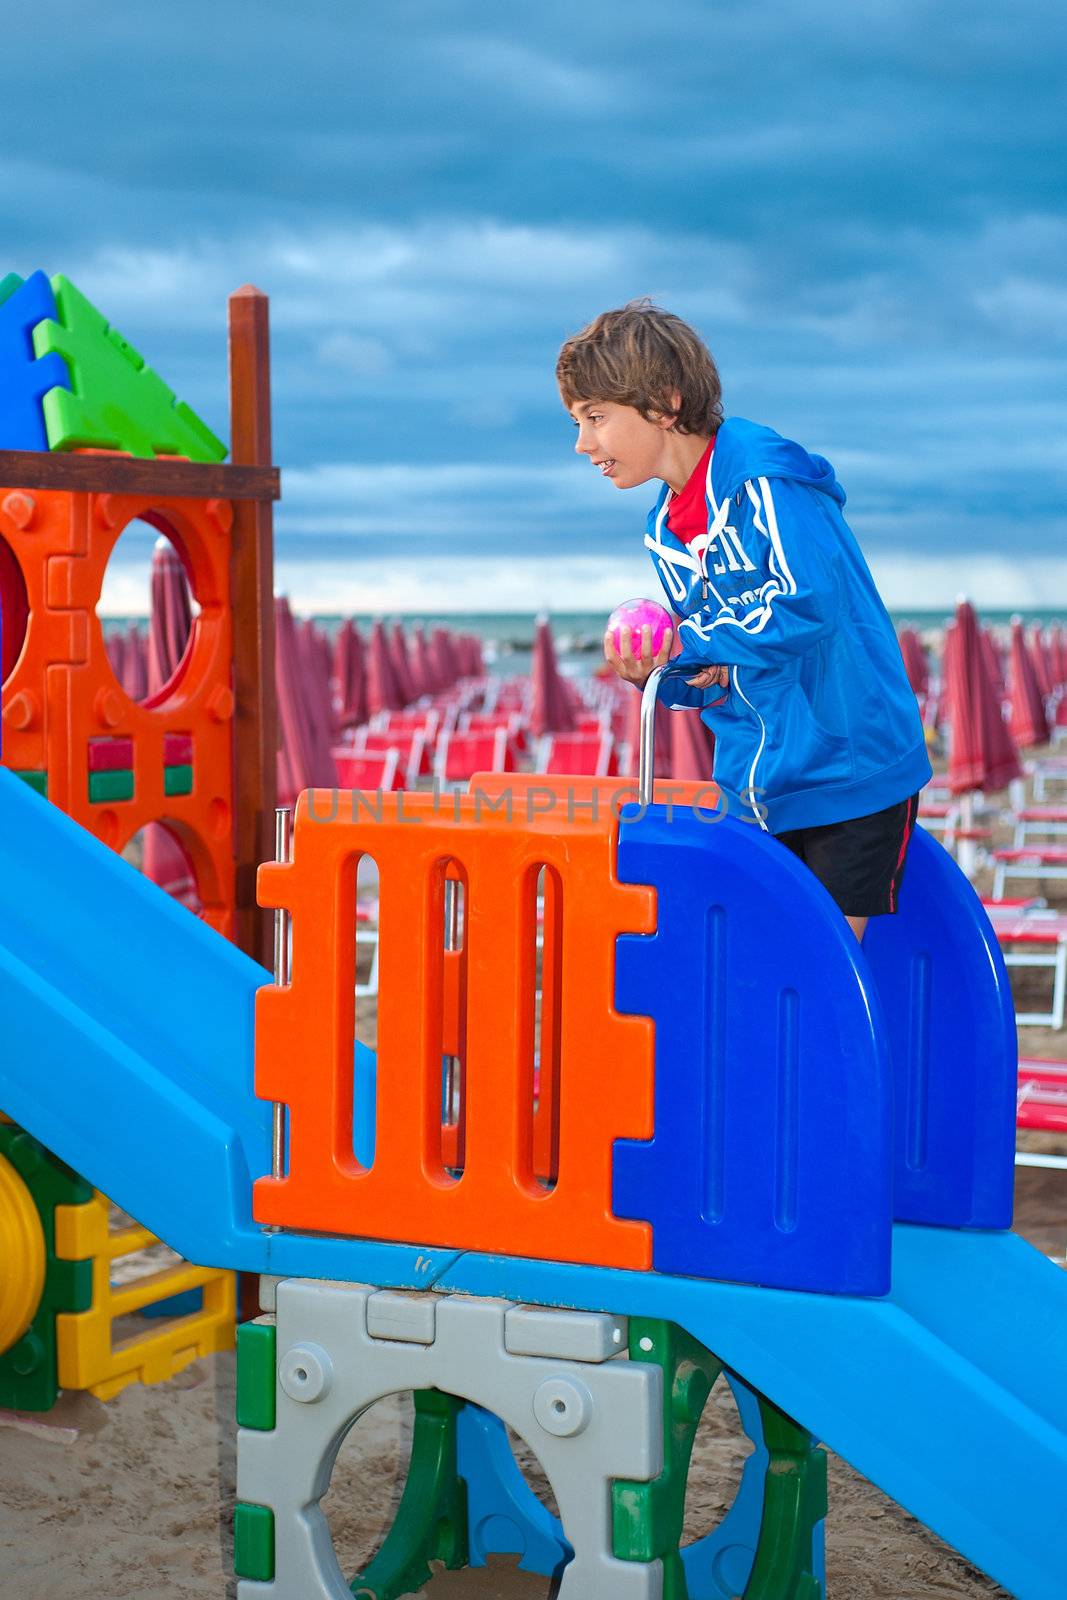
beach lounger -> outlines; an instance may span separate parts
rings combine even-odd
[[[1006,878],[1041,879],[1067,879],[1067,846],[1030,844],[1024,847],[993,850],[992,857],[994,863],[993,902],[1003,899],[1004,886]]]
[[[1052,975],[1052,993],[1048,1011],[1017,1012],[1016,1020],[1022,1026],[1048,1026],[1059,1031],[1063,1027],[1067,989],[1067,915],[1050,908],[1032,904],[1001,904],[986,902],[986,909],[1002,950],[1006,967],[1048,969]]]
[[[1021,848],[1032,842],[1032,836],[1049,838],[1067,835],[1067,807],[1047,805],[1025,807],[1014,813],[1014,848]]]

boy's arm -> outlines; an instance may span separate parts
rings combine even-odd
[[[839,578],[829,557],[834,532],[822,494],[792,480],[759,478],[744,485],[741,507],[730,503],[730,526],[708,550],[709,604],[679,623],[681,650],[675,660],[693,668],[693,675],[709,665],[769,666],[803,651],[836,628],[841,610]],[[731,606],[716,588],[715,566],[731,565],[735,573],[741,563],[751,571],[750,586]]]

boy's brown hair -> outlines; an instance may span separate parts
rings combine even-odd
[[[569,410],[579,401],[602,400],[632,406],[650,421],[653,414],[671,415],[678,433],[713,435],[722,423],[721,383],[715,363],[701,337],[683,320],[657,306],[647,296],[601,314],[562,346],[555,372],[562,399]],[[681,396],[680,408],[675,413],[673,396]]]

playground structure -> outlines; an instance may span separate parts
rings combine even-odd
[[[12,274],[0,283],[0,364],[4,379],[0,449],[0,588],[3,598],[3,760],[13,773],[119,852],[148,824],[163,823],[189,856],[207,924],[252,948],[257,926],[249,886],[269,790],[261,786],[271,739],[259,684],[270,641],[243,619],[258,616],[260,585],[270,592],[270,501],[278,482],[257,432],[269,410],[265,301],[242,291],[231,302],[232,416],[238,467],[218,464],[226,449],[67,280],[37,273],[24,282]],[[235,1303],[233,1275],[174,1262],[130,1280],[122,1271],[157,1240],[141,1227],[110,1216],[108,1202],[22,1128],[0,1128],[10,1267],[8,1304],[0,1315],[0,1403],[27,1409],[48,1409],[61,1386],[108,1397],[133,1380],[159,1381],[197,1357],[232,1343]],[[174,542],[200,609],[175,678],[140,705],[123,693],[112,672],[96,610],[110,556],[126,528],[140,520]],[[117,1333],[121,1320],[141,1310],[157,1317],[148,1331]]]
[[[708,790],[643,788],[643,804],[619,811],[617,781],[485,775],[459,795],[309,791],[296,805],[290,854],[260,867],[260,901],[277,914],[279,964],[272,983],[252,911],[248,856],[267,861],[265,786],[235,845],[234,920],[243,949],[142,880],[92,831],[0,769],[0,1006],[6,1019],[0,1103],[14,1121],[0,1143],[49,1153],[56,1236],[95,1186],[191,1262],[263,1275],[263,1314],[239,1328],[237,1561],[240,1600],[385,1599],[417,1591],[436,1560],[456,1568],[517,1550],[526,1569],[559,1576],[561,1600],[816,1600],[823,1591],[824,1442],[1023,1600],[1051,1600],[1063,1591],[1058,1522],[1067,1475],[1067,1388],[1061,1344],[1067,1284],[1050,1264],[1010,1232],[1016,1075],[1014,1017],[997,943],[971,888],[938,844],[916,834],[899,915],[874,922],[862,949],[808,871],[754,828],[714,812]],[[414,1389],[416,1422],[408,1485],[392,1532],[366,1572],[341,1573],[320,1504],[345,1430],[381,1395]],[[707,1538],[680,1549],[686,1470],[701,1409],[719,1379],[729,1384],[753,1447],[733,1509]],[[252,530],[250,560],[262,595],[269,432],[252,481],[225,477],[249,468],[39,454],[18,464],[27,494],[50,472],[82,474],[77,494],[103,494],[101,473],[120,471],[151,500],[150,470],[213,489]],[[356,871],[366,855],[379,869],[380,931],[377,1053],[356,1042]],[[0,1225],[27,1267],[0,1308],[9,1341],[41,1283],[31,1211],[0,1171]],[[504,1423],[526,1438],[548,1472],[563,1518],[551,1518],[515,1466]]]

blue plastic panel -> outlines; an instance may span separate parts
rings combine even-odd
[[[894,1216],[899,1221],[962,1227],[1008,1228],[1012,1220],[1017,1078],[1017,1036],[1011,991],[998,943],[977,895],[948,852],[921,828],[912,837],[897,915],[871,919],[863,947],[881,999],[892,1060],[895,1108]]]
[[[9,295],[0,297],[0,449],[45,451],[49,448],[41,403],[44,394],[58,386],[70,389],[70,377],[65,361],[58,354],[35,357],[32,335],[37,323],[57,316],[55,298],[47,276],[41,271],[36,271]]]
[[[655,1270],[825,1292],[881,1295],[890,1285],[890,1080],[884,1028],[860,948],[830,897],[802,864],[778,842],[731,818],[702,823],[689,811],[653,807],[644,818],[620,823],[619,874],[621,881],[655,885],[658,899],[657,933],[618,938],[616,1004],[621,1011],[651,1015],[656,1023],[655,1134],[649,1142],[618,1141],[615,1158],[614,1209],[619,1216],[651,1221]]]

